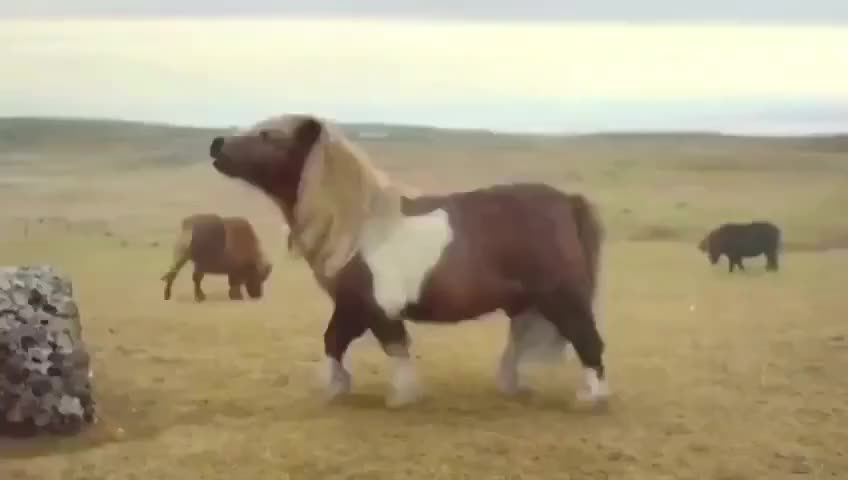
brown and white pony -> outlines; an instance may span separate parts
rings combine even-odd
[[[241,290],[242,284],[251,298],[262,298],[263,286],[273,267],[263,254],[259,240],[251,224],[243,217],[222,217],[215,214],[203,213],[187,216],[181,221],[180,232],[173,249],[173,259],[171,267],[160,279],[166,283],[163,294],[165,300],[169,300],[171,296],[172,286],[179,272],[188,261],[193,261],[194,269],[192,276],[195,300],[201,303],[206,297],[200,286],[205,274],[227,275],[229,284],[229,298],[233,300],[243,300]]]
[[[265,119],[242,133],[213,139],[209,148],[214,167],[224,175],[245,181],[277,203],[290,228],[295,248],[311,266],[315,279],[335,304],[323,338],[329,368],[328,389],[331,397],[350,390],[351,376],[341,362],[351,342],[370,330],[395,364],[387,405],[398,406],[415,400],[420,392],[404,320],[452,324],[502,309],[511,319],[510,340],[499,362],[498,385],[507,394],[519,391],[518,362],[538,347],[571,343],[584,368],[588,391],[578,393],[578,399],[601,400],[609,395],[602,358],[605,345],[595,324],[593,305],[603,231],[592,205],[580,194],[566,194],[544,184],[509,184],[444,195],[410,194],[373,165],[367,156],[330,122],[313,116],[292,114]],[[556,338],[543,338],[546,328]]]

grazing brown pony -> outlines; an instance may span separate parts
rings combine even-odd
[[[729,272],[733,272],[735,267],[745,271],[741,259],[764,255],[766,259],[766,271],[779,271],[779,254],[781,247],[782,230],[773,223],[768,221],[752,221],[745,223],[723,223],[709,232],[698,244],[698,249],[707,254],[710,263],[715,265],[723,254],[727,256]]]
[[[182,219],[180,234],[174,248],[173,266],[160,278],[167,283],[164,290],[164,300],[170,300],[172,285],[178,273],[190,259],[194,264],[193,280],[195,301],[202,302],[206,297],[201,288],[201,283],[205,274],[227,274],[229,282],[229,299],[242,300],[241,286],[245,285],[248,295],[252,298],[261,298],[263,291],[263,284],[267,279],[273,266],[267,261],[261,250],[259,241],[250,223],[242,217],[223,217],[213,214],[195,214]]]
[[[209,147],[214,166],[222,175],[243,180],[275,201],[290,227],[294,246],[310,265],[317,282],[335,303],[324,337],[331,397],[350,390],[351,377],[341,362],[350,344],[369,329],[395,364],[387,405],[398,406],[415,400],[419,393],[416,371],[409,352],[410,340],[403,320],[452,324],[501,309],[511,318],[510,340],[502,356],[498,376],[500,388],[511,394],[519,389],[517,362],[541,343],[537,332],[549,324],[560,347],[570,342],[584,367],[588,391],[577,396],[592,400],[605,399],[608,391],[603,361],[604,344],[595,324],[593,304],[603,230],[591,204],[581,195],[563,193],[547,185],[530,183],[502,185],[443,195],[410,193],[388,178],[333,123],[307,115],[285,115],[264,120],[242,133],[214,139]]]

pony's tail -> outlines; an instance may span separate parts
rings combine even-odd
[[[781,230],[777,227],[773,225],[774,248],[773,252],[766,252],[767,263],[766,268],[771,271],[777,271],[779,268],[779,262],[778,257],[783,254],[784,248]]]
[[[775,246],[777,251],[779,252],[783,252],[784,250],[784,243],[782,233],[780,229],[779,228],[775,228]]]
[[[605,232],[595,207],[587,198],[580,194],[573,194],[569,195],[571,201],[576,223],[578,236],[585,256],[587,272],[589,277],[590,296],[594,301],[599,278],[599,267],[601,252],[601,245],[604,239]]]
[[[287,236],[287,250],[289,254],[294,258],[299,258],[303,256],[302,251],[298,247],[296,243],[295,236],[295,232],[291,228]]]
[[[192,224],[185,222],[182,225],[181,231],[173,250],[173,259],[171,268],[160,278],[162,281],[173,282],[179,272],[189,260],[192,237]]]

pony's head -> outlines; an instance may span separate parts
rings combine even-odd
[[[349,141],[340,130],[329,122],[312,116],[291,114],[273,117],[259,122],[242,133],[214,139],[210,146],[210,155],[214,160],[213,165],[221,174],[244,181],[263,192],[281,208],[291,230],[290,245],[305,257],[312,267],[324,275],[334,275],[354,254],[359,233],[365,221],[376,217],[387,218],[400,215],[400,190],[393,186],[385,174],[373,166],[366,154]]]
[[[702,252],[706,253],[708,249],[709,237],[709,235],[706,235],[698,244],[698,249]]]
[[[715,236],[714,232],[710,232],[698,243],[698,248],[701,252],[706,253],[711,264],[715,265],[717,263],[720,256],[720,253],[716,247],[714,238]]]
[[[261,298],[263,294],[263,285],[268,279],[273,268],[271,263],[263,260],[258,263],[251,275],[249,275],[245,282],[245,287],[248,294],[252,299]]]

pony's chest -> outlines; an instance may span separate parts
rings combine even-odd
[[[372,275],[373,289],[375,300],[390,318],[396,318],[404,307],[418,300],[422,287],[453,237],[447,214],[444,210],[439,209],[424,215],[406,217],[390,227],[376,232],[370,232],[366,229],[360,249],[361,254]]]

